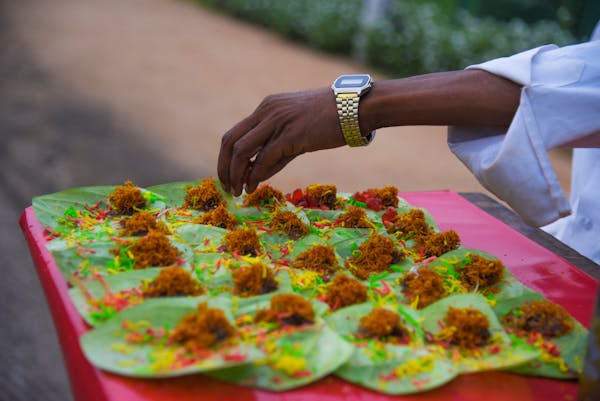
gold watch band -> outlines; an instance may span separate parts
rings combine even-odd
[[[336,101],[340,124],[343,135],[347,144],[352,147],[365,146],[371,142],[370,138],[366,138],[361,135],[359,124],[358,111],[360,96],[355,93],[340,93],[336,95]]]

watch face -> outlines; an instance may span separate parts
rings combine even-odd
[[[370,82],[371,78],[370,76],[365,74],[359,75],[342,75],[335,81],[333,86],[338,89],[355,88],[359,88],[364,87]]]

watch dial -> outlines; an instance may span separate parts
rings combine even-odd
[[[337,79],[335,83],[335,87],[340,88],[354,88],[361,87],[367,84],[369,80],[369,75],[347,75],[341,77]]]

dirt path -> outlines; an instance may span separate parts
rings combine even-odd
[[[260,29],[205,10],[190,3],[164,0],[32,0],[22,1],[0,0],[0,213],[0,252],[6,256],[0,286],[0,315],[12,324],[0,333],[0,387],[7,399],[56,401],[70,398],[58,346],[46,305],[17,225],[18,215],[34,196],[75,186],[118,183],[129,178],[142,185],[214,175],[220,135],[252,110],[263,97],[271,93],[328,85],[341,73],[368,71],[366,67],[283,41]],[[480,191],[484,190],[446,148],[444,127],[410,127],[382,130],[372,147],[357,150],[341,149],[302,156],[270,182],[287,191],[314,182],[335,183],[345,191],[393,183],[402,190],[451,189],[459,191]],[[568,182],[568,160],[559,155],[555,159],[562,182]]]
[[[202,9],[190,3],[159,0],[106,0],[100,3],[92,0],[56,0],[49,2],[31,0],[13,8],[13,19],[18,20],[17,33],[32,50],[35,57],[47,71],[73,89],[113,111],[117,119],[135,127],[142,141],[156,144],[166,158],[192,174],[214,174],[219,141],[222,133],[251,111],[266,94],[328,85],[339,73],[365,71],[365,67],[334,57],[315,52],[279,39],[262,30]],[[409,127],[381,130],[373,146],[359,150],[341,149],[306,155],[294,162],[271,182],[287,189],[317,181],[337,183],[340,188],[350,190],[360,187],[395,183],[403,190],[439,189],[449,188],[461,191],[482,190],[481,186],[449,152],[445,144],[445,129],[438,127]]]

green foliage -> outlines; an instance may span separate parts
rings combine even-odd
[[[468,65],[511,54],[548,43],[563,45],[576,41],[567,31],[561,29],[557,23],[549,21],[541,21],[529,25],[519,19],[514,19],[508,22],[501,22],[491,18],[478,18],[464,11],[459,12],[454,18],[449,18],[433,3],[416,4],[403,2],[392,2],[384,19],[368,33],[368,58],[369,62],[395,74],[413,74],[464,68]]]
[[[372,27],[360,29],[363,0],[314,0],[292,1],[270,0],[195,0],[215,9],[254,23],[265,26],[288,38],[305,43],[317,49],[344,54],[351,54],[359,42],[366,43],[364,51],[368,63],[395,75],[411,75],[446,70],[461,69],[468,65],[511,54],[548,43],[563,45],[576,42],[575,38],[559,22],[544,20],[528,23],[518,18],[504,21],[485,16],[477,17],[461,8],[453,1],[389,1],[387,8],[380,19]]]
[[[361,0],[297,1],[265,0],[196,0],[214,8],[245,20],[265,26],[286,37],[306,43],[313,47],[327,51],[346,53],[350,52],[352,45],[352,38],[361,8]]]

